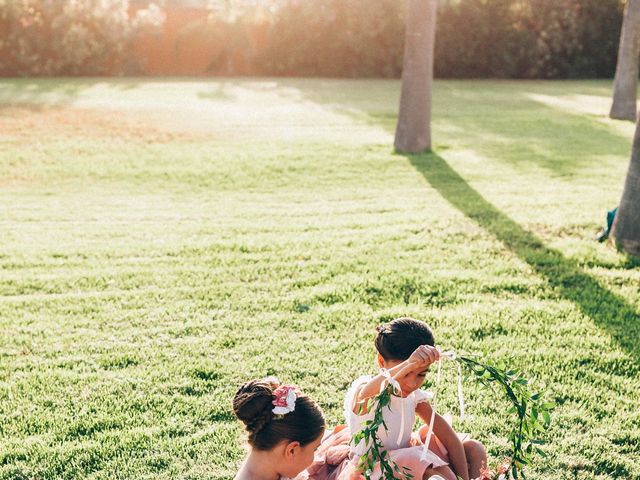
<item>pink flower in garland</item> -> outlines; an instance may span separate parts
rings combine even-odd
[[[296,398],[295,387],[290,385],[281,385],[273,391],[274,399],[272,402],[274,406],[273,413],[277,415],[284,415],[295,410],[295,404]]]
[[[480,476],[475,480],[494,480],[496,476],[496,474],[488,468],[482,468],[480,471]]]
[[[480,469],[480,476],[473,480],[507,480],[508,474],[510,467],[510,459],[505,459],[499,466],[495,472],[488,467]]]
[[[498,474],[507,474],[509,470],[511,464],[510,459],[506,458],[498,468]]]

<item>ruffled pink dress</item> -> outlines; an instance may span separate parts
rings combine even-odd
[[[422,402],[428,402],[433,395],[423,390],[416,390],[406,397],[393,396],[389,408],[384,408],[383,415],[388,431],[381,427],[378,431],[378,437],[389,454],[391,460],[401,467],[408,468],[414,479],[421,479],[426,469],[449,465],[446,461],[431,450],[427,452],[426,458],[422,459],[423,446],[420,434],[412,431],[416,417],[416,406]],[[314,463],[308,468],[309,480],[360,480],[364,478],[357,468],[359,458],[367,450],[364,440],[354,446],[350,444],[351,436],[364,428],[364,422],[373,418],[374,410],[360,416],[352,412],[357,391],[373,377],[365,376],[354,381],[345,398],[344,408],[347,426],[336,427],[333,431],[327,433],[316,453]],[[377,466],[371,476],[372,480],[378,480],[381,476],[380,470]]]

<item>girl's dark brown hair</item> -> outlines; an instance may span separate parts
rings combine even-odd
[[[385,360],[390,360],[405,361],[420,345],[427,345],[434,346],[435,342],[433,334],[430,328],[424,323],[408,317],[402,317],[394,320],[384,325],[377,327],[378,334],[375,340],[376,349]]]
[[[315,402],[307,396],[296,390],[295,410],[282,416],[277,416],[272,412],[274,399],[273,391],[279,386],[275,379],[268,379],[255,380],[245,383],[236,393],[233,402],[233,409],[236,416],[245,424],[248,435],[248,441],[251,446],[259,450],[270,450],[284,440],[297,441],[304,446],[317,439],[324,431],[325,423],[321,410]]]

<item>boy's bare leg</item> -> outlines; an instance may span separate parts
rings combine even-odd
[[[487,467],[487,454],[483,444],[476,440],[465,440],[463,444],[469,469],[469,477],[473,479],[480,478],[481,470]]]

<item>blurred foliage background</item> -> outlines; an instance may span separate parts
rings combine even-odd
[[[120,0],[0,0],[0,76],[58,75],[256,75],[354,77],[399,77],[401,68],[404,28],[404,2],[393,0],[162,0],[156,2]],[[443,78],[604,78],[613,76],[624,3],[620,0],[441,0],[439,5],[435,65],[436,76]]]

